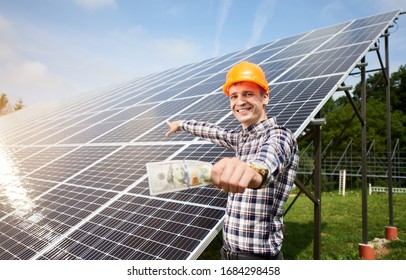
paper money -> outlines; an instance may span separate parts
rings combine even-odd
[[[174,160],[170,161],[146,163],[150,194],[154,195],[178,191],[199,187],[212,184],[210,179],[212,164],[207,162],[188,160]]]

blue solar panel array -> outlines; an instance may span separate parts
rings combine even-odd
[[[183,133],[165,139],[166,120],[193,119],[213,122],[227,128],[235,128],[239,125],[230,112],[228,101],[221,91],[227,70],[234,64],[244,60],[260,64],[270,82],[271,92],[267,115],[276,117],[279,123],[288,127],[298,136],[379,38],[396,18],[400,11],[392,11],[307,32],[222,56],[187,65],[90,92],[60,103],[47,111],[28,108],[0,118],[0,259],[196,259],[222,227],[226,195],[210,186],[153,197],[149,196],[145,164],[149,162],[176,159],[189,159],[213,162],[234,153]]]

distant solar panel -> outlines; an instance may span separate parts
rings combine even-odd
[[[233,153],[181,132],[170,138],[165,138],[166,120],[183,119],[194,119],[214,122],[226,128],[236,128],[239,124],[230,113],[228,101],[220,90],[227,71],[235,63],[245,60],[261,64],[270,82],[271,94],[268,109],[269,116],[276,116],[278,123],[288,126],[298,137],[356,65],[400,13],[395,11],[347,22],[278,40],[241,51],[172,69],[78,96],[45,113],[28,109],[0,118],[0,259],[196,259],[221,229],[226,201],[226,195],[210,186],[153,197],[149,196],[145,165],[149,162],[176,159],[190,159],[214,162]]]

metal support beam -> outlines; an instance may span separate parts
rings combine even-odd
[[[386,116],[387,138],[387,149],[388,171],[388,193],[389,215],[389,226],[394,226],[393,217],[393,201],[392,178],[392,158],[391,151],[392,153],[391,144],[391,112],[390,93],[390,89],[389,66],[389,34],[385,38],[385,61],[386,59],[385,75],[387,83],[386,86]]]
[[[314,194],[316,198],[320,202],[314,204],[314,260],[320,260],[321,244],[321,187],[322,177],[321,175],[322,157],[321,125],[325,124],[325,119],[317,119],[313,121],[314,127],[314,139],[315,153],[315,157],[314,188]]]
[[[361,123],[363,122],[363,119],[360,112],[359,111],[357,107],[353,101],[350,93],[348,89],[348,86],[345,85],[345,83],[342,83],[342,86],[337,89],[340,90],[344,91],[353,109]]]
[[[313,126],[313,133],[312,133],[314,141],[313,141],[315,148],[315,161],[313,174],[309,178],[308,183],[312,177],[314,180],[314,193],[313,195],[297,177],[295,180],[295,184],[299,187],[300,191],[292,202],[288,207],[284,213],[285,216],[302,192],[314,203],[314,259],[319,261],[321,254],[321,180],[321,176],[322,156],[321,133],[321,128],[327,121],[323,118],[319,118],[317,119],[313,119],[311,123],[309,124]]]
[[[361,116],[363,120],[362,124],[362,131],[361,140],[362,144],[361,147],[362,169],[362,244],[368,244],[368,221],[367,208],[368,210],[367,203],[368,192],[367,183],[367,163],[366,152],[367,148],[366,137],[366,81],[365,67],[366,65],[365,61],[365,57],[363,57],[359,65],[361,72]]]

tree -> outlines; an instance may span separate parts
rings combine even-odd
[[[343,152],[351,138],[355,149],[360,150],[361,146],[360,140],[361,132],[361,125],[359,119],[354,115],[354,111],[346,96],[327,102],[327,109],[323,108],[322,113],[328,122],[323,128],[323,146],[327,145],[333,139],[336,144],[334,150],[338,152]],[[367,141],[368,145],[374,140],[376,150],[382,152],[386,151],[386,81],[381,73],[376,73],[368,77],[366,82],[367,94]],[[401,148],[405,151],[406,141],[406,66],[401,66],[398,71],[391,74],[391,108],[392,138],[393,142],[399,139]],[[361,90],[361,85],[359,82],[354,89],[352,101],[360,108]],[[332,101],[334,106],[330,105]],[[336,138],[341,135],[339,139]]]
[[[17,101],[17,103],[13,105],[10,103],[6,93],[2,93],[0,97],[0,115],[4,115],[14,111],[17,111],[22,109],[25,107],[21,98]]]
[[[2,93],[0,97],[0,115],[8,113],[9,107],[9,101],[6,94],[4,93]]]
[[[16,104],[15,103],[13,109],[15,110],[13,111],[17,111],[20,110],[24,108],[24,105],[22,100],[21,98],[19,99],[18,100]]]
[[[346,95],[336,99],[330,99],[320,111],[320,116],[326,118],[326,123],[322,128],[322,147],[323,151],[332,141],[333,147],[329,146],[334,154],[342,156],[348,147],[351,140],[351,156],[360,162],[361,140],[361,124]],[[371,144],[374,143],[372,152],[379,154],[386,154],[387,148],[386,106],[386,81],[382,73],[377,73],[368,77],[366,81],[367,97],[367,117],[366,121],[367,135],[367,147],[372,147]],[[391,129],[392,149],[395,143],[399,138],[399,144],[397,151],[404,155],[406,152],[406,65],[400,67],[399,70],[391,74],[390,80],[391,106]],[[361,84],[356,84],[351,100],[360,112],[361,90]],[[306,150],[312,138],[308,138],[300,143],[300,148],[301,152],[305,151],[307,155],[301,155],[305,162],[310,160],[313,151]],[[324,181],[323,186],[328,189],[328,181]],[[331,177],[331,181],[337,182],[337,178]],[[358,185],[357,180],[354,184]]]

